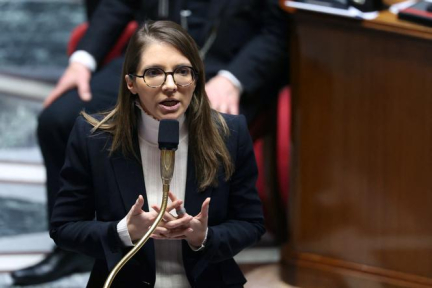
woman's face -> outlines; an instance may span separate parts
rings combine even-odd
[[[135,77],[131,79],[126,75],[126,79],[129,90],[134,94],[138,94],[141,107],[150,115],[159,120],[164,119],[178,119],[187,109],[191,101],[196,84],[196,81],[185,87],[180,86],[175,83],[172,75],[167,75],[165,83],[162,86],[155,88],[150,87],[145,83],[143,78]],[[142,75],[145,70],[151,68],[160,68],[161,70],[156,70],[152,69],[147,71],[149,80],[156,75],[162,70],[167,72],[171,72],[180,67],[186,66],[191,67],[191,63],[183,54],[170,44],[159,42],[153,42],[145,49],[141,56],[141,62],[138,66],[138,71],[135,71],[136,75]],[[186,72],[180,70],[175,74],[179,74],[178,79]]]

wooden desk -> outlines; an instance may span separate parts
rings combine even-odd
[[[362,287],[432,287],[432,29],[398,20],[388,12],[384,12],[374,21],[363,21],[309,12],[298,11],[292,15],[291,32],[291,64],[293,108],[293,174],[290,198],[290,240],[283,249],[282,258],[285,281],[300,287]]]

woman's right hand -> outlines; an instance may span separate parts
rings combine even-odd
[[[133,243],[134,242],[142,238],[149,229],[154,222],[158,215],[157,211],[145,212],[142,208],[144,204],[144,198],[140,194],[135,204],[131,208],[126,217],[127,226],[130,237]],[[162,236],[163,237],[169,234],[169,230],[161,224],[155,230],[152,235],[158,237]],[[180,200],[176,200],[169,204],[166,211],[170,211],[179,207],[184,203]]]
[[[148,231],[150,227],[154,222],[158,214],[154,211],[149,212],[145,212],[142,208],[144,204],[144,198],[140,194],[137,200],[130,210],[126,217],[127,226],[130,237],[133,243],[134,242],[142,238],[144,234]],[[166,229],[161,227],[156,228],[160,230]],[[162,233],[162,235],[164,231],[158,231],[158,233]]]

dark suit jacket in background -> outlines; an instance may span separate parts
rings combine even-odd
[[[128,212],[141,193],[145,200],[144,210],[149,211],[145,189],[142,164],[133,157],[125,157],[118,152],[109,157],[109,150],[112,136],[104,132],[89,133],[92,127],[83,118],[79,117],[70,135],[65,164],[61,173],[62,188],[57,196],[52,217],[50,234],[58,246],[64,249],[86,254],[97,259],[87,287],[102,287],[110,271],[126,252],[117,233],[117,224]],[[230,137],[225,141],[235,166],[235,172],[229,181],[225,181],[222,169],[218,175],[218,186],[198,192],[193,158],[190,152],[187,164],[187,177],[185,197],[185,207],[189,214],[196,215],[200,212],[202,203],[207,197],[211,197],[209,213],[209,228],[207,244],[204,250],[197,252],[192,251],[184,239],[182,248],[185,271],[192,287],[242,287],[245,282],[243,275],[233,258],[235,254],[258,241],[264,232],[262,208],[255,186],[257,171],[252,145],[244,117],[224,115],[230,130]],[[152,287],[155,282],[155,265],[154,240],[150,239],[142,249],[125,266],[117,276],[112,287]],[[137,137],[135,137],[136,154],[140,155]]]
[[[208,4],[199,16],[207,19],[206,24],[197,33],[195,40],[201,48],[210,34],[212,29],[217,26],[217,36],[204,61],[207,79],[212,78],[219,70],[228,70],[241,82],[244,90],[241,100],[241,108],[249,121],[255,116],[259,109],[267,107],[277,99],[279,89],[288,83],[288,27],[287,16],[279,7],[278,0],[208,0]],[[160,20],[158,13],[159,0],[102,0],[92,17],[89,30],[80,42],[77,49],[86,51],[93,55],[99,64],[110,50],[129,21],[135,19],[141,22],[148,20]],[[180,11],[185,0],[169,0],[170,13],[167,19],[175,22],[180,23]],[[193,0],[187,2],[198,2]]]

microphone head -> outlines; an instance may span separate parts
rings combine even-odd
[[[179,123],[177,120],[169,119],[161,119],[159,125],[158,142],[160,151],[161,150],[177,150],[177,149],[179,142]]]

